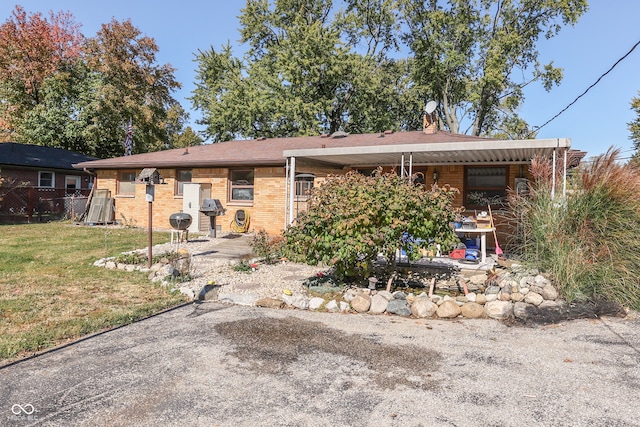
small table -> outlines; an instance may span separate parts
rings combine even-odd
[[[457,228],[453,230],[458,233],[480,234],[480,242],[481,262],[484,263],[486,262],[486,234],[495,231],[494,227],[489,228]]]

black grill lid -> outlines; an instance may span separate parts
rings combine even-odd
[[[222,205],[219,199],[204,199],[200,210],[202,213],[217,214],[223,214],[226,210]]]

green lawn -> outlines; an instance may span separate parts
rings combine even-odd
[[[184,297],[149,282],[146,273],[109,270],[92,266],[94,261],[105,256],[114,256],[124,251],[146,247],[148,236],[146,230],[126,228],[76,226],[66,223],[0,225],[0,363],[28,355],[88,334],[124,324],[183,302]],[[154,233],[154,244],[168,242],[169,233]]]

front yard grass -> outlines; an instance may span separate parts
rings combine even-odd
[[[94,267],[93,262],[102,257],[115,256],[122,252],[147,247],[147,230],[128,228],[75,226],[68,223],[48,223],[0,226],[0,364],[67,342],[85,335],[128,323],[185,301],[183,296],[151,283],[143,272],[126,272]],[[154,233],[154,245],[169,241],[169,233]]]

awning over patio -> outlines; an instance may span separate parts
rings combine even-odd
[[[352,166],[396,164],[402,155],[411,155],[413,165],[425,165],[503,163],[529,163],[535,155],[550,157],[558,150],[570,148],[570,138],[558,138],[556,139],[521,140],[498,140],[467,142],[448,142],[417,144],[408,144],[344,147],[337,147],[285,150],[283,153],[286,158],[302,158],[342,166]]]
[[[453,164],[466,165],[499,164],[528,164],[536,155],[554,159],[553,164],[555,170],[556,159],[559,154],[564,155],[563,168],[563,195],[566,191],[567,155],[571,145],[570,138],[558,138],[554,139],[500,140],[428,143],[358,146],[349,146],[317,148],[284,150],[283,154],[287,159],[287,176],[289,184],[287,188],[288,214],[287,226],[294,221],[294,205],[296,160],[313,161],[336,166],[349,167],[402,164],[402,174],[406,171],[410,175],[413,166],[449,165]],[[552,190],[552,197],[555,192],[555,172]]]

